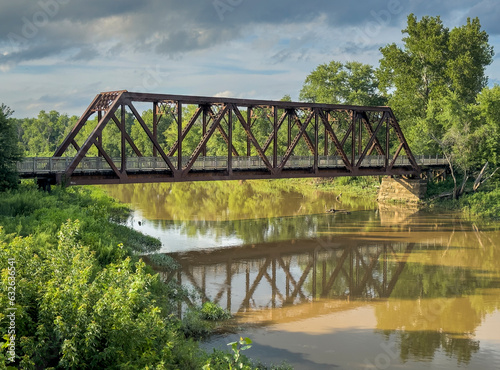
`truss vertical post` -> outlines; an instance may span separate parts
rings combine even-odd
[[[153,136],[156,141],[157,141],[157,134],[158,116],[157,112],[158,108],[158,102],[155,101],[153,104]],[[157,151],[155,146],[153,144],[152,153],[153,157],[157,157]]]
[[[362,150],[363,152],[362,145],[362,119],[360,118],[358,118],[358,124],[359,122],[358,131],[358,156],[361,156]]]
[[[230,106],[228,112],[228,144],[227,165],[227,169],[228,175],[232,175],[232,159],[233,137],[233,113],[232,106]]]
[[[329,144],[328,143],[329,137],[328,139],[328,134],[326,124],[324,127],[324,156],[328,156],[329,152],[328,147]],[[329,120],[330,114],[329,113],[326,115],[328,122]]]
[[[274,133],[273,142],[273,168],[277,168],[278,164],[278,112],[278,108],[277,106],[273,106],[273,129]]]
[[[100,132],[95,140],[99,142],[101,146],[103,146],[102,137],[102,132]],[[98,122],[100,122],[102,118],[102,111],[100,110],[99,109],[97,113],[98,117]],[[98,157],[102,157],[102,154],[99,150],[98,153]]]
[[[252,107],[248,107],[247,110],[247,124],[249,128],[249,130],[251,130],[252,122]],[[249,136],[247,135],[246,139],[247,149],[247,155],[248,157],[251,156],[251,141]]]
[[[385,160],[385,169],[387,172],[389,164],[390,146],[389,139],[390,141],[390,121],[388,117],[386,120],[386,141]]]
[[[319,132],[318,109],[314,109],[314,144],[315,148],[314,155],[314,163],[313,167],[314,173],[318,173],[319,157],[318,159],[319,153]]]
[[[182,143],[183,139],[182,134],[182,105],[181,101],[176,101],[177,107],[177,132],[178,136],[177,139],[178,144],[177,153],[177,167],[178,171],[182,171]]]
[[[202,127],[202,136],[203,138],[206,134],[207,129],[207,125],[208,109],[206,105],[204,105],[203,108]],[[207,156],[207,152],[206,145],[202,148],[202,156],[205,157]]]
[[[126,124],[125,120],[126,120],[125,104],[122,103],[121,106],[121,172],[124,173],[126,172],[126,149],[125,144],[126,128]]]
[[[354,169],[355,163],[356,138],[356,112],[352,110],[352,120],[351,125],[352,129],[351,138],[351,163]]]

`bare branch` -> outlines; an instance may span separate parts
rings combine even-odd
[[[489,175],[483,179],[482,179],[486,170],[488,166],[488,162],[486,162],[475,181],[473,187],[473,191],[477,191],[478,188],[485,182],[494,176],[494,175],[500,168],[500,167],[498,167]]]

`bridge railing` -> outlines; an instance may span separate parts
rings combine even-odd
[[[63,173],[71,162],[72,158],[68,157],[29,157],[18,163],[18,170],[20,174],[27,175],[31,174],[36,175]],[[129,157],[126,161],[127,171],[146,172],[169,171],[168,167],[161,157]],[[112,170],[103,157],[87,157],[82,159],[74,173],[99,172],[104,172]],[[228,164],[228,157],[199,157],[195,162],[192,169],[205,171],[218,170],[224,170]],[[232,168],[236,170],[258,170],[267,168],[261,158],[257,156],[248,157],[244,156],[236,157],[232,158]],[[314,164],[314,156],[291,156],[285,165],[285,169],[302,168],[312,168]],[[318,156],[318,168],[338,168],[345,167],[345,164],[340,156]],[[443,157],[433,156],[416,156],[415,159],[420,166],[447,165],[446,161]],[[365,167],[385,167],[385,156],[374,155],[365,157],[360,166]],[[406,156],[399,156],[393,166],[405,166],[411,164]],[[121,164],[121,158],[113,158],[114,164],[119,168]],[[183,165],[187,164],[190,158],[186,157],[183,161]],[[171,157],[172,163],[176,163],[177,158]],[[273,160],[271,156],[267,158],[271,164]],[[278,156],[278,164],[284,157]]]

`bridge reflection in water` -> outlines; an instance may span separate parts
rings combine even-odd
[[[325,298],[354,299],[366,300],[389,297],[394,288],[412,250],[415,243],[397,242],[393,243],[385,241],[362,244],[359,239],[354,240],[346,236],[337,235],[330,239],[324,238],[288,241],[222,249],[210,251],[198,251],[170,254],[182,267],[174,272],[159,271],[162,278],[167,281],[174,279],[199,293],[202,301],[210,300],[235,313],[298,305]],[[330,312],[332,308],[325,305],[324,309]]]

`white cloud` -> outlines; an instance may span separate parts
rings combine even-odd
[[[230,98],[231,97],[235,97],[235,93],[231,91],[227,90],[225,91],[219,92],[214,94],[214,97],[226,97]]]
[[[2,80],[0,95],[6,104],[15,110],[16,117],[37,116],[37,109],[60,109],[64,112],[80,115],[98,91],[122,89],[186,95],[214,95],[262,99],[279,99],[287,93],[296,99],[306,76],[318,65],[333,60],[346,61],[355,60],[375,66],[380,58],[379,47],[394,42],[400,42],[408,13],[413,12],[418,16],[439,12],[444,20],[458,24],[445,24],[450,28],[464,23],[466,15],[477,14],[485,17],[483,25],[488,33],[491,28],[495,32],[500,5],[493,1],[445,0],[437,3],[405,0],[366,0],[355,2],[328,0],[277,0],[269,1],[259,0],[234,2],[232,11],[225,13],[222,22],[211,1],[199,0],[122,0],[119,8],[113,0],[71,0],[51,15],[49,22],[39,23],[36,32],[22,43],[11,43],[8,35],[14,33],[23,36],[24,19],[32,22],[35,14],[41,10],[39,3],[28,0],[17,0],[0,4],[0,75]],[[496,82],[500,79],[499,68],[494,65],[487,69]],[[490,41],[497,46],[500,41],[493,33]],[[397,12],[388,5],[400,4]],[[60,0],[40,0],[46,4]]]

